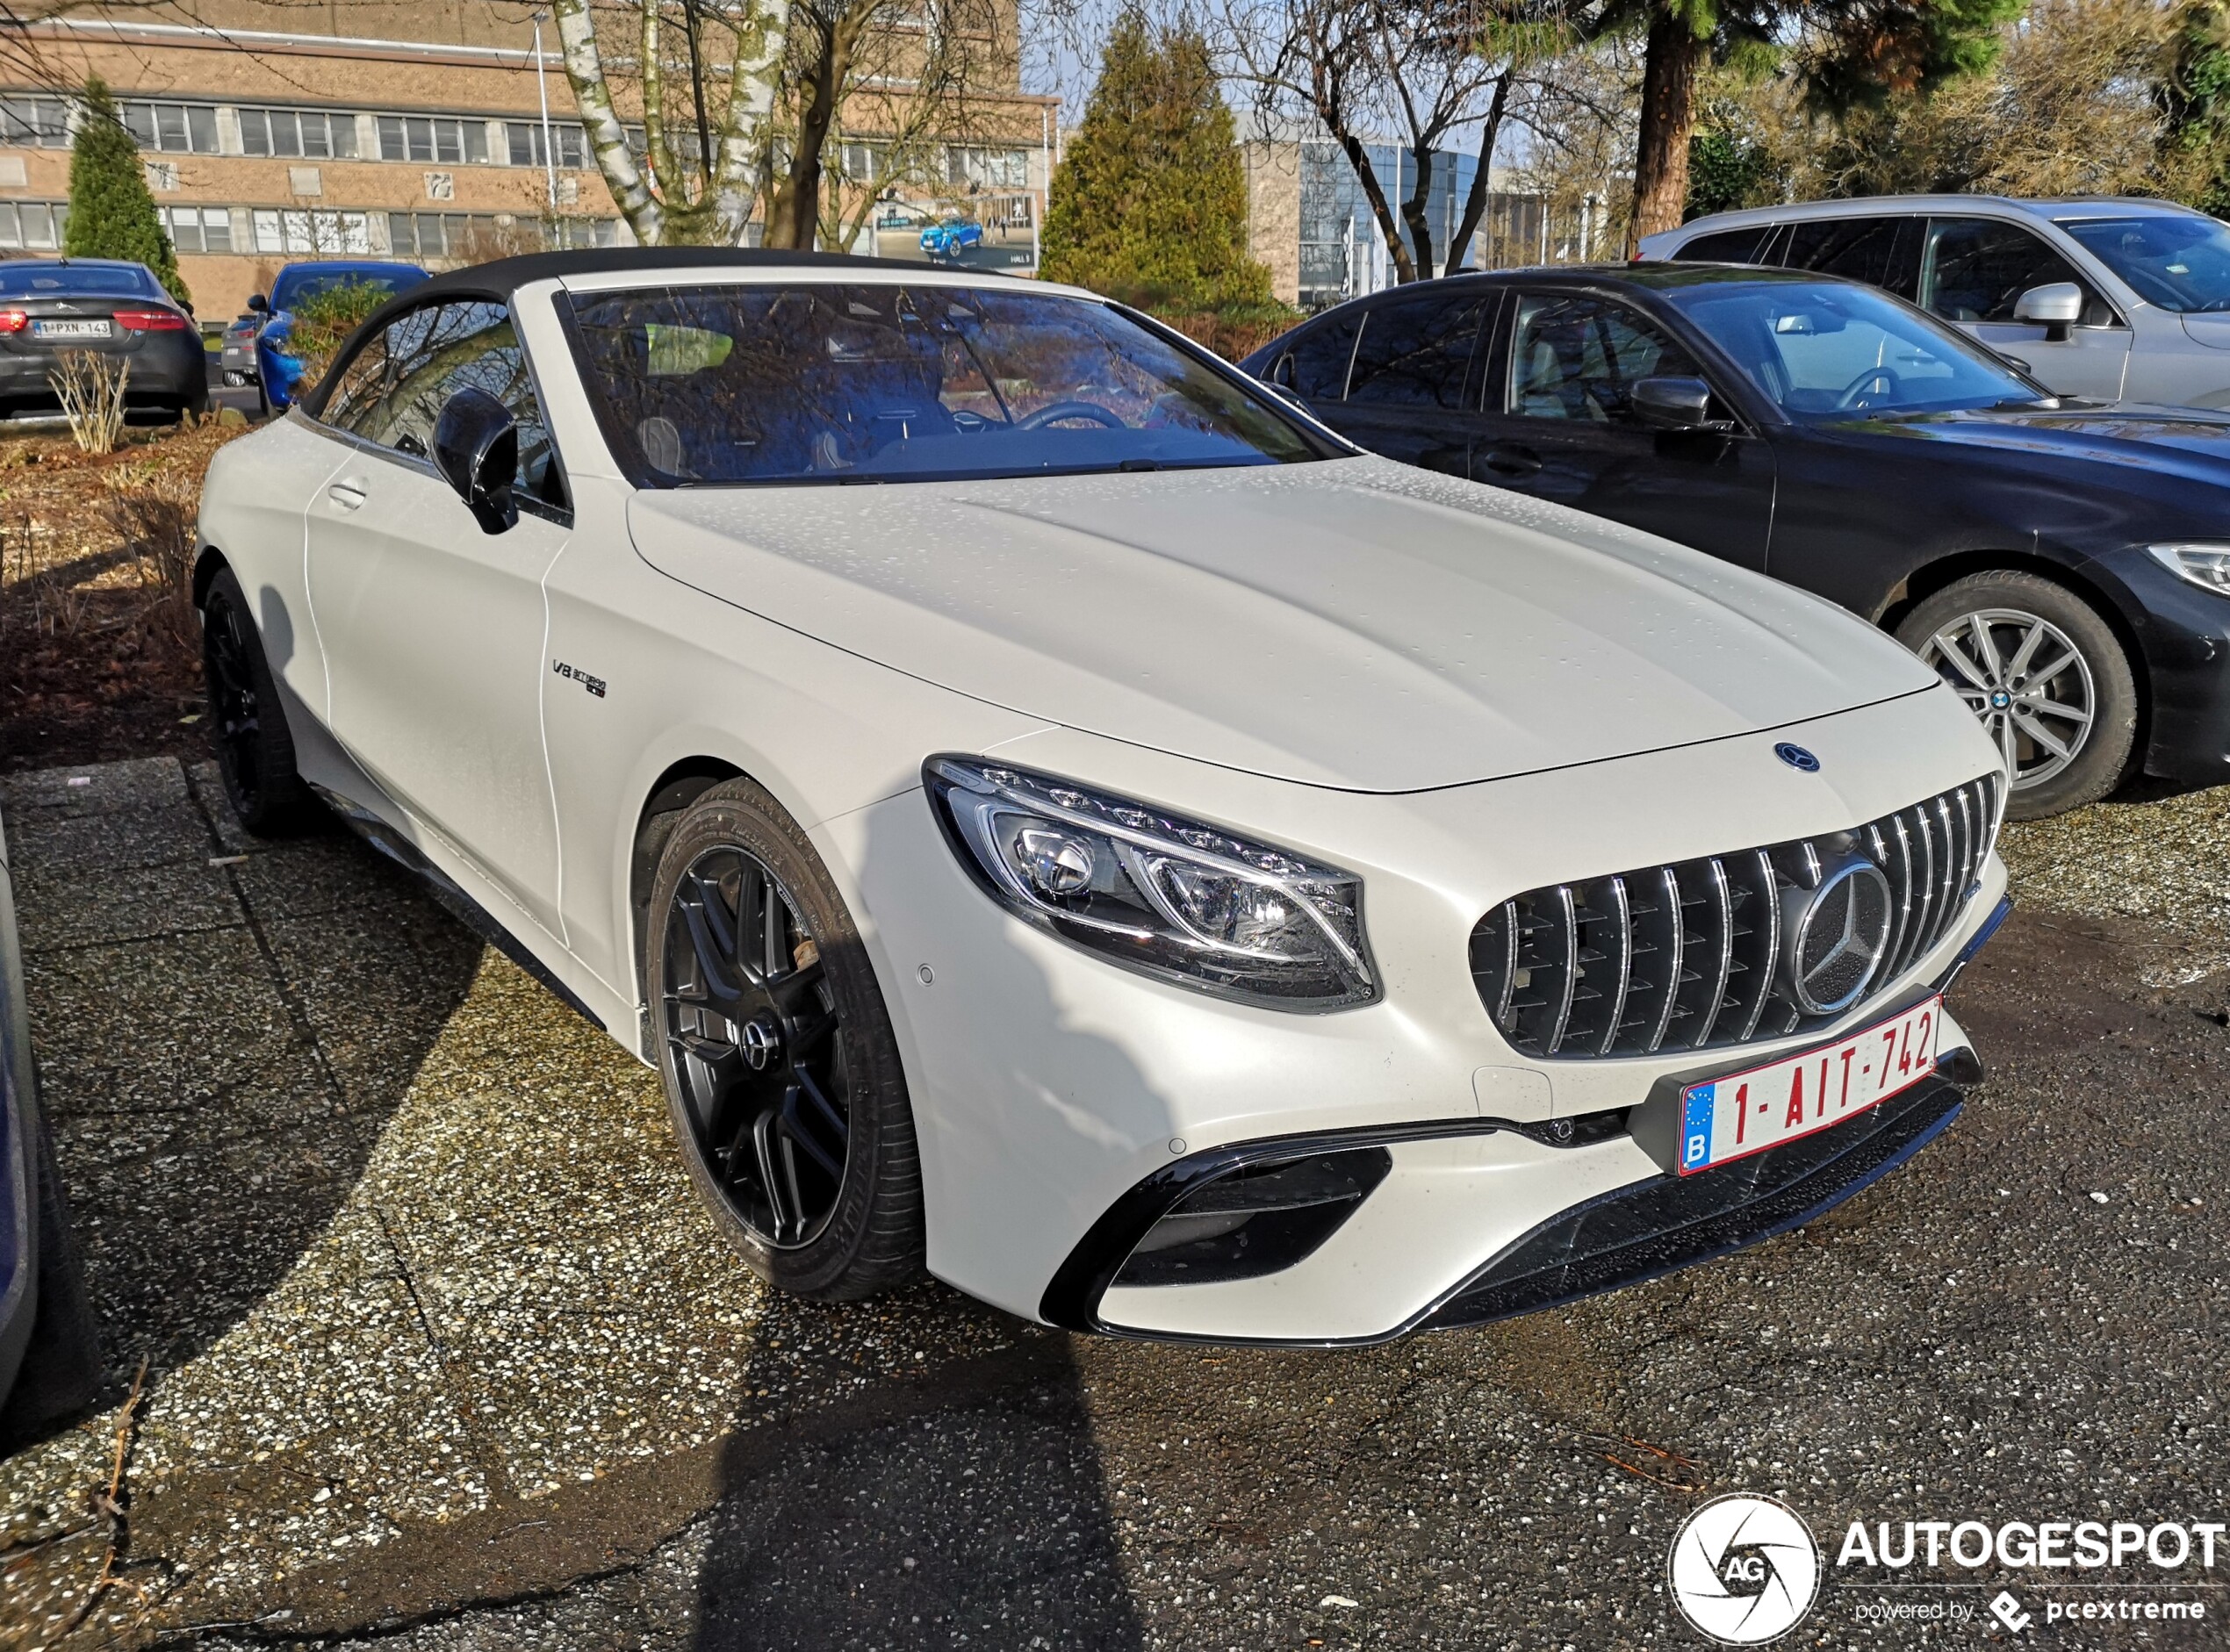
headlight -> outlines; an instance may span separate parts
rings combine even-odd
[[[2196,542],[2152,544],[2147,547],[2150,555],[2172,572],[2189,582],[2219,594],[2230,595],[2230,544]]]
[[[1289,1010],[1327,1010],[1368,1002],[1378,996],[1362,926],[1360,878],[1284,850],[1054,777],[975,759],[939,757],[924,765],[927,789],[963,863],[994,897],[1021,919],[1130,968],[1219,996]]]

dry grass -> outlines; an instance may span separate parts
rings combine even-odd
[[[48,379],[59,399],[78,449],[90,455],[106,455],[115,451],[125,427],[126,388],[129,377],[129,362],[124,358],[86,350],[60,352]]]

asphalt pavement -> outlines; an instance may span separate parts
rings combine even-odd
[[[2230,790],[2103,806],[2008,836],[2020,909],[1954,996],[1990,1070],[1954,1127],[1910,1165],[1805,1231],[1653,1283],[1500,1325],[1348,1352],[1183,1348],[1043,1332],[928,1282],[877,1304],[825,1309],[770,1296],[721,1248],[680,1170],[654,1078],[443,915],[388,864],[338,833],[270,847],[231,830],[208,772],[161,760],[15,777],[0,794],[20,873],[34,1036],[115,1379],[101,1413],[0,1463],[0,1631],[21,1644],[459,1648],[1596,1648],[1704,1646],[1665,1598],[1667,1546],[1684,1517],[1721,1492],[1772,1493],[1801,1512],[1826,1550],[1820,1599],[1784,1646],[2221,1646],[2230,1565],[2053,1573],[1999,1565],[1902,1572],[1833,1564],[1850,1522],[2097,1520],[2154,1526],[2226,1519],[2223,1082],[2230,1038]],[[2051,1601],[2198,1602],[2207,1620],[2052,1623]],[[121,1524],[99,1512],[122,1443]],[[1987,1609],[2002,1592],[2026,1620],[2018,1631]],[[145,1357],[147,1392],[127,1418],[129,1379]],[[1883,1620],[1884,1602],[1944,1610]]]

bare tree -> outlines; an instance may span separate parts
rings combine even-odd
[[[1452,6],[1430,0],[1219,0],[1215,33],[1233,77],[1252,86],[1262,122],[1298,112],[1312,118],[1339,144],[1369,205],[1399,280],[1407,282],[1461,266],[1490,202],[1493,157],[1512,99],[1532,67],[1588,34],[1585,0],[1491,0]],[[1427,209],[1440,158],[1461,133],[1478,127],[1478,164],[1449,248],[1438,248]],[[1395,201],[1370,154],[1371,135],[1381,129],[1397,133],[1411,183],[1406,193]]]
[[[785,162],[773,181],[768,205],[767,244],[809,248],[817,233],[837,246],[848,246],[874,212],[877,194],[898,184],[939,187],[951,182],[941,166],[952,141],[976,135],[982,125],[977,94],[995,66],[996,33],[984,0],[916,0],[903,10],[885,0],[793,0],[792,116],[780,133]],[[855,147],[864,166],[848,163],[837,126],[839,119],[863,139]]]
[[[590,147],[615,204],[639,241],[651,244],[737,242],[769,169],[771,126],[786,55],[791,0],[683,0],[681,20],[687,58],[686,104],[669,91],[668,73],[683,66],[667,44],[667,0],[599,5],[593,0],[552,0],[563,57]],[[643,119],[644,154],[638,160],[615,98],[603,37],[631,27],[637,53],[629,62]],[[688,166],[671,141],[670,117],[685,106],[696,143]],[[727,81],[724,95],[712,96],[707,82]]]

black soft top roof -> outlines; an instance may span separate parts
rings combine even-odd
[[[760,269],[796,267],[819,274],[853,270],[888,270],[916,273],[950,273],[953,267],[912,261],[853,256],[841,254],[711,247],[629,247],[546,252],[500,259],[439,275],[408,293],[414,304],[450,292],[471,296],[508,296],[520,287],[539,280],[585,275],[675,269]],[[1014,279],[991,271],[969,271],[992,280]]]

